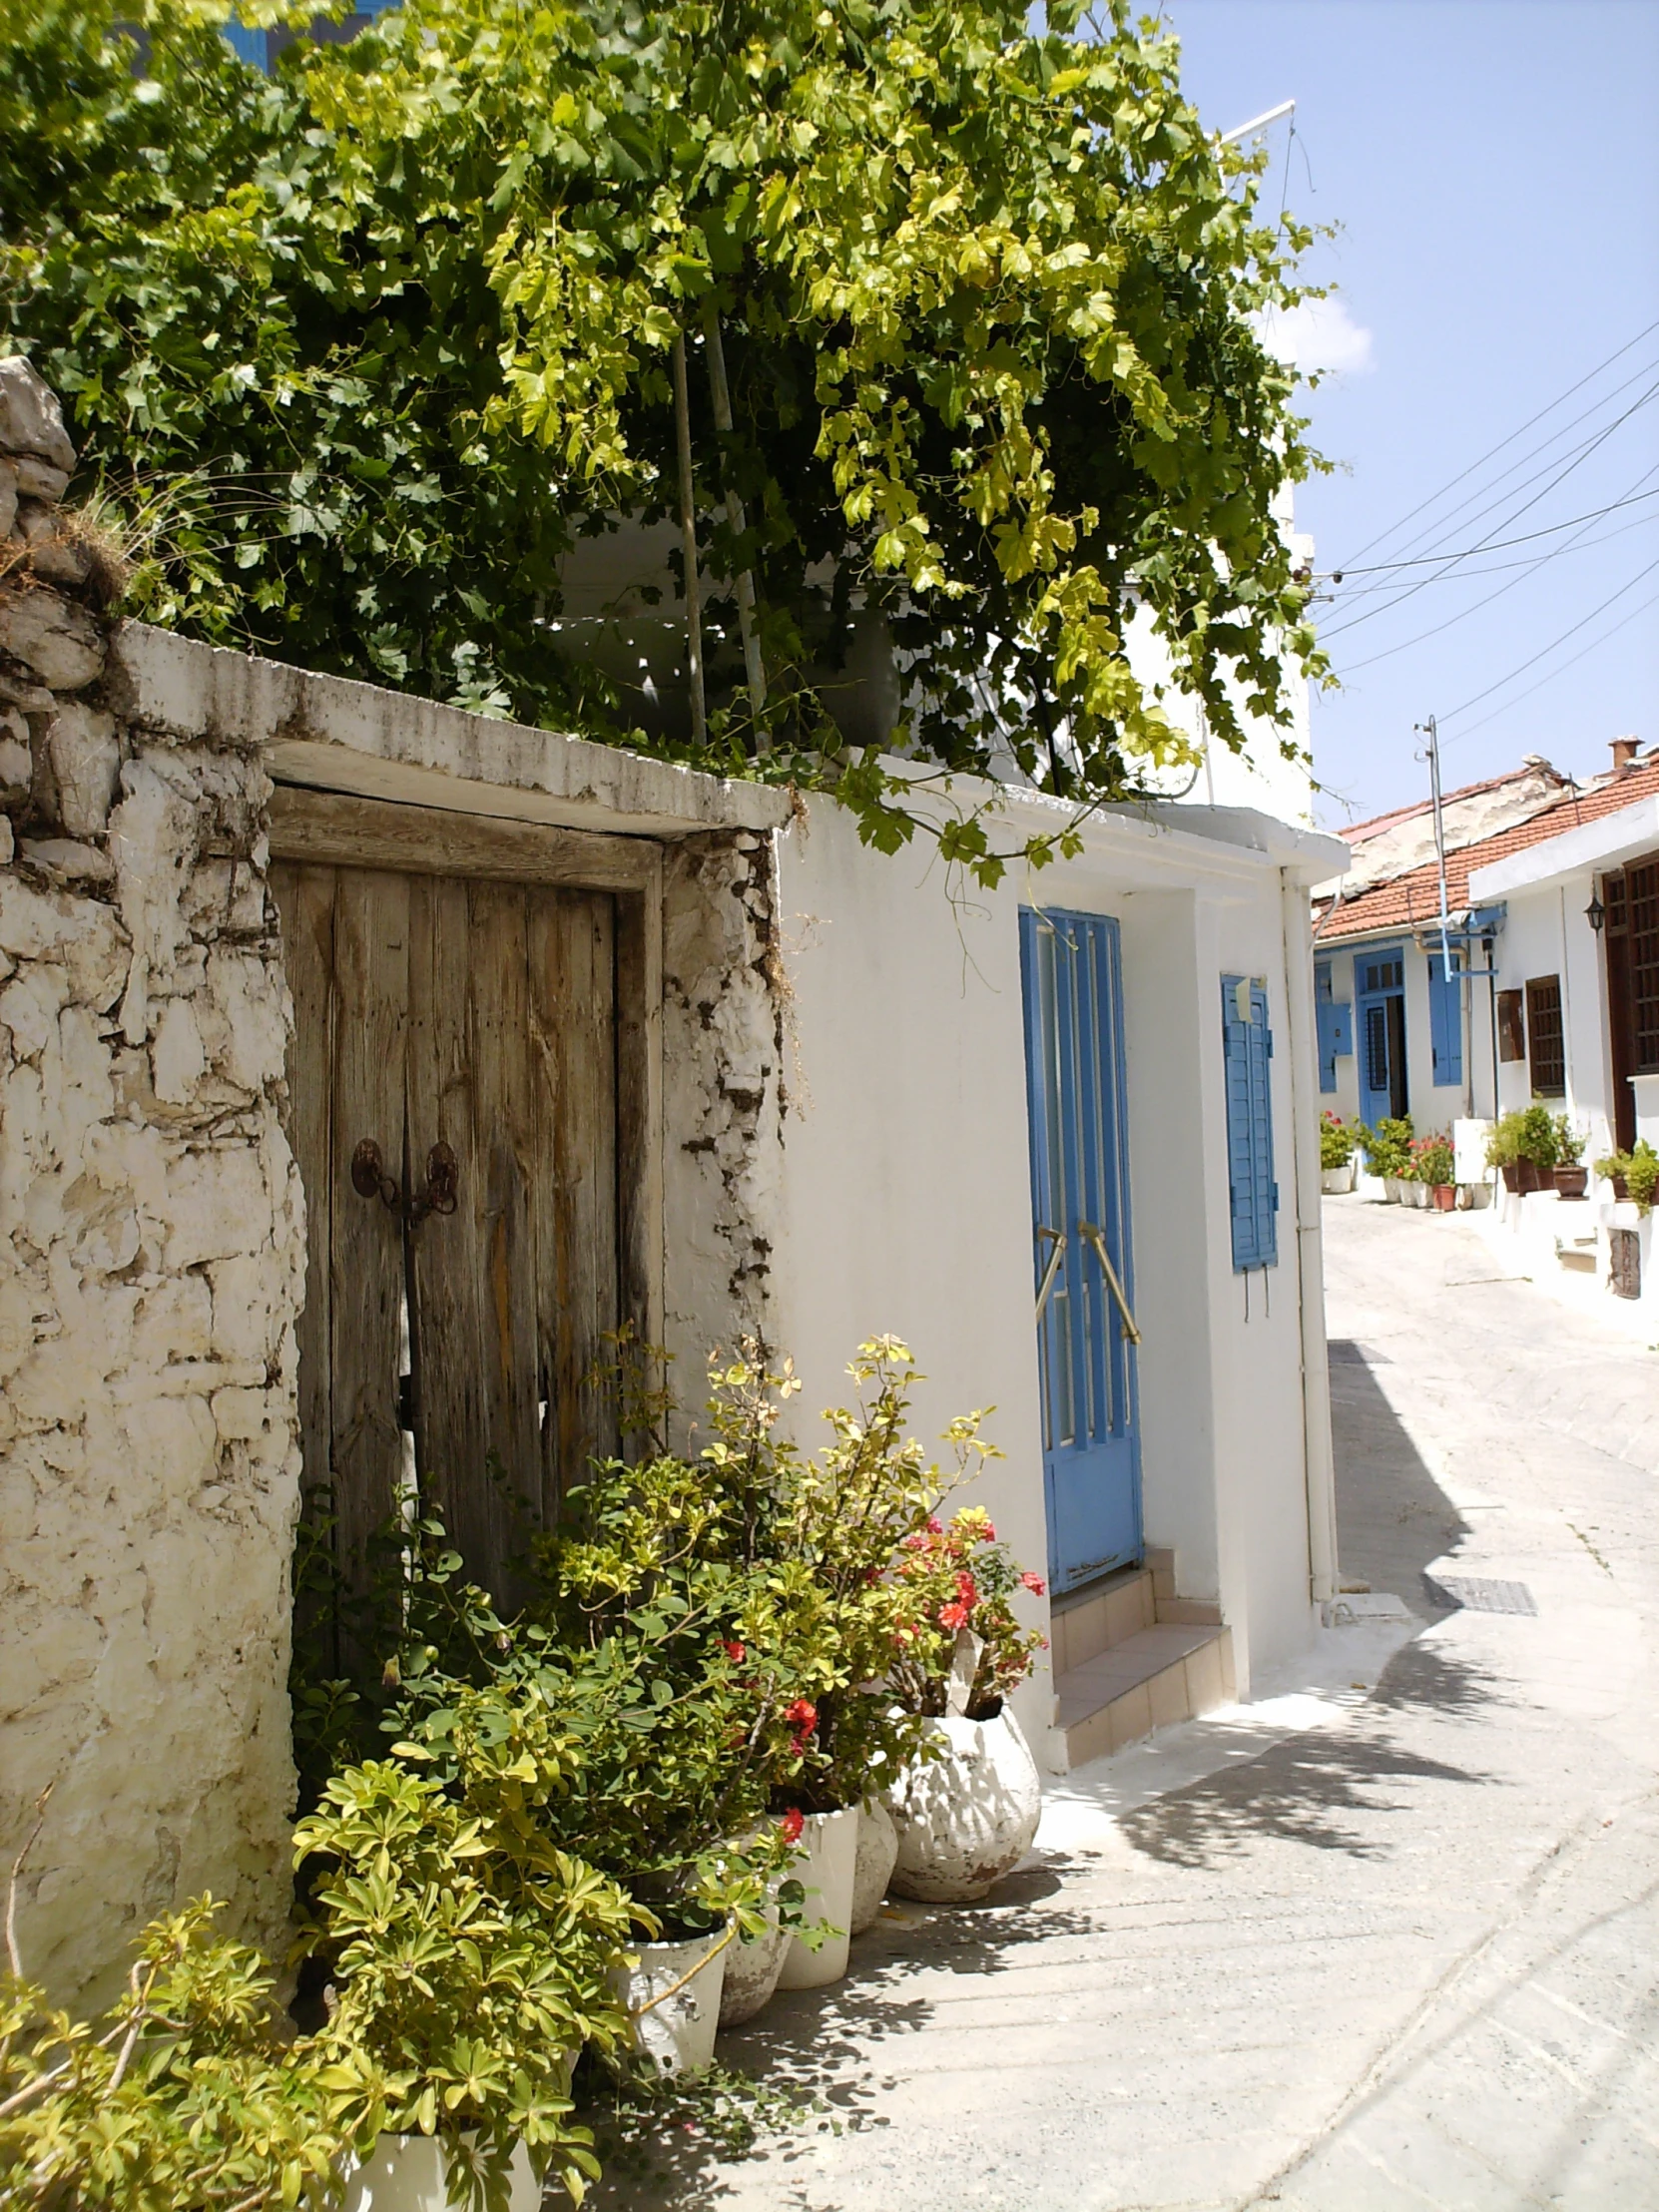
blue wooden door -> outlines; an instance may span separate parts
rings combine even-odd
[[[1361,1119],[1374,1128],[1381,1119],[1406,1112],[1403,964],[1402,948],[1395,946],[1358,953],[1355,960],[1359,1029]]]
[[[1124,1306],[1133,1314],[1133,1272],[1128,1197],[1118,927],[1108,916],[1021,910],[1021,931],[1033,1215],[1033,1286],[1040,1305],[1038,1333],[1050,1574],[1055,1591],[1072,1588],[1142,1556],[1135,1362]],[[1124,1297],[1121,1306],[1108,1280],[1107,1262]]]

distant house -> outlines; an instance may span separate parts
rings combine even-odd
[[[1617,817],[1659,783],[1657,757],[1636,758],[1635,740],[1619,740],[1610,772],[1580,786],[1534,757],[1512,774],[1450,793],[1443,802],[1447,923],[1442,940],[1438,867],[1428,801],[1348,830],[1356,864],[1340,885],[1316,892],[1315,970],[1320,1090],[1332,1110],[1369,1123],[1409,1112],[1418,1133],[1447,1128],[1457,1119],[1488,1118],[1537,1097],[1577,1109],[1598,1144],[1615,1123],[1612,1047],[1599,1054],[1588,1033],[1578,1040],[1575,1078],[1569,1086],[1565,1068],[1564,1009],[1576,988],[1575,1017],[1605,1025],[1589,924],[1577,914],[1583,949],[1563,942],[1559,915],[1548,943],[1538,936],[1530,901],[1525,925],[1507,910],[1504,867],[1579,829]]]

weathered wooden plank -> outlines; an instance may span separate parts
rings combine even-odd
[[[641,895],[616,900],[617,1082],[617,1139],[621,1316],[646,1346],[661,1346],[663,1332],[662,994],[663,958],[662,878],[659,860]]]
[[[482,1153],[479,1148],[470,1020],[472,945],[467,883],[419,876],[410,878],[410,1014],[407,1093],[408,1173],[417,1191],[425,1186],[429,1150],[440,1141],[452,1148],[458,1164],[458,1203],[454,1215],[431,1214],[408,1229],[413,1388],[418,1478],[422,1497],[440,1507],[450,1532],[461,1549],[487,1544],[488,1527],[474,1524],[475,1498],[483,1482],[488,1440],[483,1370],[484,1347],[480,1301],[485,1275]]]
[[[541,1491],[535,1224],[531,1193],[539,1172],[538,1135],[530,1057],[526,893],[518,887],[476,882],[468,885],[471,931],[469,1028],[474,1082],[476,1171],[473,1192],[482,1275],[480,1367],[486,1449],[496,1455],[507,1493],[484,1465],[467,1472],[465,1491],[458,1491],[458,1545],[477,1579],[511,1601],[508,1563],[524,1538],[515,1501],[523,1499],[538,1517]]]
[[[278,913],[284,968],[294,1011],[286,1058],[286,1099],[282,1120],[305,1196],[306,1250],[303,1304],[296,1325],[298,1357],[297,1390],[303,1482],[307,1490],[327,1490],[330,1478],[329,1254],[331,1202],[330,1165],[330,1001],[332,992],[334,871],[279,862],[271,873]],[[321,1643],[327,1672],[335,1672],[339,1662],[332,1607],[320,1604],[317,1592],[295,1591],[295,1633],[309,1644]]]
[[[566,1486],[582,1479],[591,1457],[616,1451],[615,1396],[593,1371],[611,1356],[605,1340],[619,1322],[614,899],[605,893],[541,892],[530,897],[529,966],[532,1057],[539,1076],[536,1101],[542,1135],[536,1187],[539,1358],[547,1405],[542,1425],[543,1513],[551,1521]]]
[[[287,859],[477,879],[612,889],[641,888],[658,862],[660,849],[653,839],[608,835],[278,785],[273,795],[271,833],[272,853]]]
[[[341,1567],[348,1588],[360,1594],[369,1586],[370,1540],[392,1513],[403,1474],[403,1443],[397,1415],[402,1355],[404,1276],[401,1222],[379,1199],[359,1196],[350,1183],[351,1154],[362,1137],[376,1140],[388,1173],[399,1174],[403,1151],[405,1029],[408,997],[408,882],[392,873],[341,870],[335,886],[331,1034],[332,1085],[329,1208],[330,1460]]]

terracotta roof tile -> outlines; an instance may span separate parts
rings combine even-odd
[[[1453,913],[1468,905],[1468,875],[1495,861],[1659,794],[1659,753],[1654,751],[1622,773],[1487,837],[1446,855],[1447,906]],[[1316,912],[1328,916],[1319,934],[1322,946],[1382,930],[1407,928],[1432,919],[1439,910],[1438,874],[1433,860],[1373,884],[1352,900],[1322,902]]]

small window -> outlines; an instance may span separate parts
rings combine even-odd
[[[1398,953],[1364,964],[1361,988],[1368,993],[1393,991],[1403,988],[1403,959]]]
[[[1523,993],[1517,989],[1498,991],[1496,998],[1499,1058],[1503,1062],[1518,1062],[1526,1058],[1523,1006]]]
[[[1564,1037],[1559,976],[1528,979],[1525,991],[1531,1089],[1539,1097],[1562,1096],[1565,1091]]]

